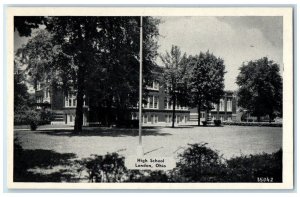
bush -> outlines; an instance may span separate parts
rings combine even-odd
[[[189,146],[183,153],[179,155],[179,161],[176,165],[176,167],[173,171],[172,178],[174,182],[217,182],[222,181],[226,174],[226,167],[223,162],[221,156],[215,151],[207,147],[207,143],[197,144],[189,144]]]
[[[241,126],[258,126],[263,127],[261,126],[272,127],[282,127],[282,123],[276,123],[260,122],[223,122],[224,125],[228,125]]]
[[[85,159],[83,161],[84,168],[87,170],[88,174],[88,178],[89,182],[123,182],[126,176],[126,169],[124,163],[124,157],[119,156],[117,153],[111,153],[113,154],[108,154],[104,156],[94,155],[94,157],[93,158]]]
[[[215,127],[216,126],[221,126],[221,120],[214,120]]]
[[[132,128],[138,128],[139,124],[139,120],[121,120],[117,121],[116,125],[117,127]]]
[[[41,125],[50,124],[53,119],[53,115],[50,109],[44,109],[39,112],[40,116],[39,125]]]
[[[207,121],[202,121],[203,126],[207,126]]]
[[[30,110],[21,111],[15,113],[14,116],[14,125],[30,125],[31,130],[36,130],[38,126],[39,125],[50,124],[50,123],[52,119],[52,113],[50,110],[46,109],[44,109],[40,111],[29,109]]]
[[[254,155],[236,157],[231,159],[227,160],[228,175],[227,180],[229,182],[258,182],[258,178],[268,178],[272,182],[282,182],[282,149],[272,154],[266,154],[266,153]]]
[[[14,142],[14,181],[19,181],[23,182],[30,181],[38,182],[49,181],[55,182],[75,180],[75,176],[81,179],[81,172],[86,171],[89,182],[183,182],[181,183],[190,182],[259,182],[261,177],[263,181],[266,177],[271,182],[282,182],[282,149],[272,154],[265,153],[261,154],[235,157],[230,159],[223,159],[221,155],[216,151],[208,147],[206,143],[189,144],[189,146],[183,153],[178,155],[178,161],[174,169],[168,171],[132,170],[127,169],[124,164],[124,158],[116,153],[107,154],[103,156],[95,155],[93,157],[76,161],[75,167],[70,160],[76,156],[73,154],[62,154],[49,150],[23,150],[17,139]],[[48,168],[57,165],[67,165],[71,172],[58,171],[46,176],[41,174],[34,174],[27,170],[38,167]]]
[[[38,112],[34,110],[25,110],[27,111],[20,112],[16,114],[14,114],[14,124],[17,125],[30,125],[31,130],[36,130],[36,129],[39,124],[40,116],[39,112]]]

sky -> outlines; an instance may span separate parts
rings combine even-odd
[[[200,53],[200,51],[204,52],[208,51],[223,59],[227,73],[225,75],[225,90],[237,90],[238,87],[235,82],[239,72],[239,67],[245,62],[258,59],[266,56],[270,59],[279,64],[282,73],[283,59],[283,30],[282,17],[264,16],[250,16],[206,17],[182,17],[171,16],[169,17],[158,17],[163,21],[159,26],[160,37],[158,39],[159,49],[159,53],[163,54],[167,51],[170,51],[172,45],[178,45],[183,53],[185,52],[189,55],[195,55]],[[161,65],[161,61],[158,58],[157,62]]]
[[[282,17],[274,16],[245,16],[207,17],[169,16],[171,17],[158,17],[162,21],[159,27],[158,45],[159,45],[158,53],[163,54],[167,51],[170,51],[172,45],[178,45],[183,53],[185,52],[189,55],[195,55],[208,50],[216,56],[222,58],[224,62],[226,70],[225,79],[225,90],[237,90],[237,86],[235,82],[239,72],[239,67],[245,62],[258,59],[266,56],[280,65],[280,69],[282,74],[283,62],[283,26]],[[28,41],[27,37],[19,37],[17,32],[15,32],[15,40],[14,44],[15,50]],[[158,57],[156,62],[161,65],[162,63]]]

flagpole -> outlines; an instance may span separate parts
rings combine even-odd
[[[140,20],[140,69],[139,74],[140,72],[139,79],[139,143],[137,149],[137,156],[143,156],[144,152],[143,154],[142,139],[142,89],[143,85],[142,74],[143,69],[142,68],[142,55],[143,37],[143,30],[142,28],[143,20],[141,15]]]

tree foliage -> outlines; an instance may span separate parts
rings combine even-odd
[[[260,117],[265,115],[269,115],[270,121],[274,118],[276,112],[280,114],[282,111],[282,78],[279,73],[279,65],[270,60],[266,57],[253,61],[251,61],[246,64],[245,63],[241,66],[239,75],[238,75],[236,83],[237,83],[239,87],[238,94],[238,105],[248,110],[252,115],[257,116],[258,121],[260,121]]]
[[[21,63],[26,66],[26,71],[27,77],[30,83],[34,85],[38,82],[47,81],[54,85],[59,86],[63,84],[63,82],[67,83],[72,75],[70,72],[72,71],[70,68],[71,58],[59,50],[61,47],[60,45],[56,45],[53,41],[53,37],[46,29],[41,29],[34,34],[23,47],[17,50],[16,57],[21,60]]]
[[[220,58],[218,58],[208,51],[206,53],[200,52],[200,54],[194,57],[189,57],[189,62],[191,69],[189,86],[191,94],[191,106],[197,106],[199,115],[201,109],[207,110],[211,110],[211,103],[217,103],[217,105],[224,94],[224,80],[225,68],[224,61]],[[200,125],[200,117],[198,117],[198,125]]]
[[[30,96],[28,92],[28,89],[25,83],[24,82],[24,78],[21,73],[17,73],[17,71],[14,75],[14,112],[17,113],[25,110],[29,107],[30,103]]]
[[[48,17],[46,29],[39,31],[18,54],[23,57],[24,61],[28,66],[28,71],[32,77],[33,81],[44,80],[50,81],[52,85],[62,86],[66,93],[67,93],[70,86],[76,94],[77,105],[74,131],[82,131],[83,115],[83,107],[84,97],[92,98],[89,103],[92,105],[100,107],[116,108],[118,113],[119,119],[122,119],[125,111],[132,106],[136,106],[138,97],[139,67],[139,17],[72,17],[67,16],[65,17]],[[155,66],[154,58],[156,57],[157,42],[155,38],[158,34],[157,26],[160,21],[149,17],[145,17],[143,27],[144,31],[143,50],[144,77],[147,78],[151,77],[151,71],[153,66]]]
[[[164,70],[162,80],[164,84],[165,90],[167,90],[167,93],[170,98],[170,103],[172,106],[172,127],[174,127],[175,119],[175,107],[177,104],[182,105],[187,105],[188,101],[188,91],[187,87],[188,83],[188,66],[186,54],[182,55],[181,56],[181,51],[179,47],[177,46],[172,45],[172,47],[170,53],[166,51],[166,53],[165,54],[160,56],[161,59],[164,65]]]

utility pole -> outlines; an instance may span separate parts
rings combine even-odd
[[[142,28],[143,20],[141,15],[140,20],[140,64],[139,87],[139,143],[137,149],[137,156],[142,156],[144,155],[143,151],[142,140],[142,89],[143,85],[142,70],[143,72],[142,65],[142,55],[143,37],[143,30]]]

